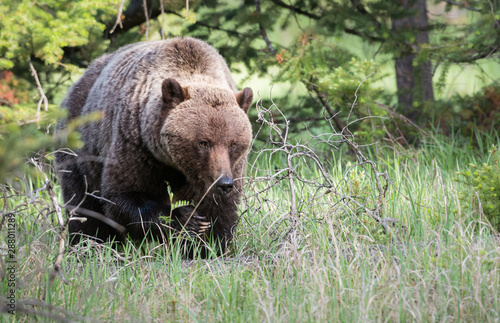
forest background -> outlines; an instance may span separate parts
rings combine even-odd
[[[366,0],[221,1],[217,0],[105,0],[70,1],[2,0],[0,4],[0,136],[1,230],[0,244],[1,310],[7,318],[28,319],[33,316],[59,320],[210,320],[375,320],[382,319],[403,320],[498,320],[500,316],[500,253],[499,249],[500,207],[499,125],[500,117],[500,1]],[[64,242],[67,219],[61,211],[62,201],[52,165],[52,151],[61,147],[79,147],[77,132],[53,133],[55,122],[64,115],[57,109],[69,86],[80,77],[93,59],[127,44],[190,35],[207,41],[218,50],[230,66],[239,87],[252,87],[257,101],[250,113],[256,139],[249,157],[248,178],[236,240],[229,255],[208,261],[182,261],[174,249],[128,245],[118,251],[107,245],[89,245],[69,250]],[[8,258],[11,249],[16,251],[15,293],[10,293]],[[17,227],[14,248],[9,243],[8,224],[12,214]],[[15,315],[11,311],[11,294],[15,300]]]

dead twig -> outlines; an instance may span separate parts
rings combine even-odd
[[[161,26],[160,30],[161,38],[163,41],[165,38],[164,28],[165,22],[165,12],[164,7],[163,0],[159,0],[160,4],[160,8],[162,20],[161,21]]]
[[[359,85],[345,125],[335,122],[332,117],[339,115],[328,109],[325,118],[331,128],[332,132],[317,134],[310,133],[305,124],[307,140],[304,135],[300,136],[301,140],[290,138],[290,121],[272,100],[269,108],[264,107],[260,98],[256,104],[258,117],[257,121],[261,123],[256,136],[263,132],[269,136],[264,147],[255,151],[254,161],[249,164],[251,176],[247,181],[247,192],[252,192],[245,196],[246,207],[244,212],[250,217],[254,214],[262,214],[264,218],[258,221],[259,225],[264,221],[269,221],[268,233],[272,236],[279,234],[271,241],[276,241],[280,238],[293,243],[292,248],[298,247],[304,233],[304,223],[314,218],[318,222],[317,214],[314,210],[323,205],[329,209],[321,212],[325,218],[331,214],[337,214],[341,217],[367,215],[380,225],[384,233],[398,240],[392,229],[398,220],[394,218],[383,217],[382,212],[388,188],[392,183],[387,173],[379,171],[377,163],[366,156],[362,151],[363,147],[356,143],[354,134],[349,131],[349,125],[371,117],[365,117],[349,120],[356,105],[359,89],[368,76]],[[343,177],[338,183],[332,171],[331,165],[325,164],[324,158],[318,154],[316,148],[326,144],[326,149],[318,151],[338,150],[340,146],[347,144],[359,161],[344,171]],[[365,192],[375,191],[374,195],[355,191],[349,173],[354,169],[362,169],[362,173],[366,175]],[[279,211],[283,202],[269,200],[266,192],[276,187],[290,197],[286,201],[286,211]],[[370,229],[359,219],[360,224],[370,233]],[[329,106],[326,101],[322,101],[325,107]],[[275,214],[271,218],[268,214]],[[322,100],[323,96],[317,94]]]
[[[48,100],[44,92],[40,82],[38,76],[37,72],[32,63],[30,58],[29,57],[28,62],[30,67],[31,73],[34,78],[40,95],[40,99],[38,103],[36,116],[35,117],[37,124],[40,120],[40,111],[42,103],[43,101],[45,111],[48,111]]]
[[[42,295],[42,300],[44,300],[47,293],[50,289],[56,277],[60,276],[64,283],[68,284],[63,275],[61,270],[62,266],[62,262],[65,249],[66,233],[67,221],[64,219],[61,208],[58,203],[53,188],[53,184],[52,180],[49,180],[46,174],[43,169],[43,165],[38,161],[34,158],[31,158],[30,161],[39,171],[44,176],[45,182],[44,187],[48,193],[54,210],[56,214],[58,222],[59,247],[57,255],[53,265],[53,268],[49,276],[49,281],[46,287],[45,291]],[[42,155],[39,160],[43,160],[44,156]]]
[[[362,162],[369,164],[374,175],[375,180],[378,193],[378,200],[374,209],[370,210],[369,214],[381,225],[386,233],[392,232],[390,228],[381,216],[383,204],[388,185],[392,183],[387,173],[383,172],[378,172],[376,163],[369,159],[359,150],[359,146],[354,140],[354,136],[347,128],[350,123],[348,123],[346,127],[342,131],[342,135],[345,141]],[[355,97],[351,106],[348,116],[348,120],[353,110],[358,98],[357,94],[361,86],[367,78],[371,76],[374,73],[371,73],[363,79],[363,80],[358,86],[355,92]],[[382,176],[385,180],[385,185],[382,185],[380,179]],[[345,135],[348,131],[349,136]],[[394,236],[396,239],[398,238]]]
[[[145,14],[146,23],[146,27],[145,34],[146,42],[148,39],[148,34],[150,25],[149,20],[149,16],[147,8],[147,1],[145,0],[143,0],[144,16]]]
[[[121,17],[122,17],[123,9],[125,0],[122,0],[119,7],[115,23],[109,32],[111,35],[119,24],[120,28],[123,28]],[[162,2],[161,0],[159,1]]]
[[[488,0],[490,7],[490,12],[493,19],[495,23],[496,27],[496,28],[500,28],[500,24],[498,20],[497,20],[495,16],[495,12],[493,4],[491,0]]]
[[[76,213],[94,218],[99,220],[118,231],[118,232],[122,234],[126,233],[126,228],[120,224],[105,216],[97,212],[77,206],[71,205],[67,205],[64,207],[72,212],[72,213]],[[71,221],[81,221],[86,218],[74,217],[73,216],[68,220]]]

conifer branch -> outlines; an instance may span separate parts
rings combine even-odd
[[[466,1],[464,3],[460,3],[452,0],[443,0],[448,3],[459,7],[468,10],[478,12],[484,12],[481,10],[476,8],[470,7]]]
[[[301,10],[303,9],[301,9],[287,4],[280,0],[271,0],[273,3],[277,5],[290,10],[294,12],[305,16],[313,19],[318,20],[322,17],[317,15]]]
[[[266,31],[259,19],[259,26],[260,32],[263,38],[266,43],[268,49],[274,56],[276,53],[276,51],[269,39]],[[256,13],[260,19],[261,14],[260,1],[260,0],[255,0]]]

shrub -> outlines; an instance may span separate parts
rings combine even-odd
[[[426,107],[425,113],[430,116],[434,115],[434,125],[440,128],[445,133],[451,133],[453,128],[460,128],[463,135],[470,135],[478,128],[484,131],[497,128],[500,117],[500,85],[496,84],[492,84],[471,95],[461,95],[457,94],[448,99],[438,101],[434,104]]]
[[[483,212],[486,217],[497,230],[500,230],[500,152],[497,147],[493,145],[490,151],[490,155],[487,162],[481,165],[469,164],[468,169],[464,172],[457,172],[457,175],[461,176],[459,180],[466,184],[467,187],[471,188],[477,193],[482,204]],[[462,198],[465,196],[462,192]]]

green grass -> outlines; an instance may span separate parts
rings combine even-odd
[[[288,178],[250,181],[241,208],[242,216],[230,253],[224,257],[207,260],[183,260],[176,248],[152,244],[137,246],[130,243],[114,251],[110,245],[90,244],[67,253],[63,261],[63,276],[68,285],[59,276],[46,293],[47,282],[58,247],[55,216],[46,191],[33,192],[44,185],[42,180],[21,174],[9,189],[5,188],[0,199],[3,212],[15,211],[17,223],[17,301],[19,309],[24,300],[41,299],[45,292],[45,302],[54,306],[51,319],[37,314],[50,312],[45,306],[29,307],[29,316],[17,312],[15,321],[32,321],[36,315],[41,321],[52,321],[55,316],[104,321],[175,322],[238,322],[399,321],[494,321],[500,318],[500,238],[481,215],[474,192],[465,191],[469,198],[467,206],[458,196],[467,189],[454,180],[456,171],[464,170],[470,162],[480,162],[488,157],[483,150],[500,141],[497,135],[481,134],[481,141],[460,138],[444,139],[436,135],[426,138],[418,149],[381,148],[376,162],[379,170],[387,172],[392,181],[384,200],[382,216],[393,218],[392,235],[385,234],[379,224],[352,203],[342,202],[338,194],[346,194],[371,207],[377,197],[369,168],[361,169],[347,150],[335,153],[324,151],[320,155],[331,180],[337,185],[337,193],[324,194],[326,189],[297,179],[315,180],[324,185],[320,170],[310,160],[296,159],[294,188],[301,227],[289,235],[291,195]],[[273,154],[251,155],[250,177],[263,177],[274,174],[286,165],[286,156],[275,150]],[[5,226],[0,235],[0,252],[5,255]],[[7,282],[2,272],[1,295],[7,295]],[[8,314],[1,314],[4,321],[15,320]],[[6,268],[6,258],[2,257],[1,268]]]

